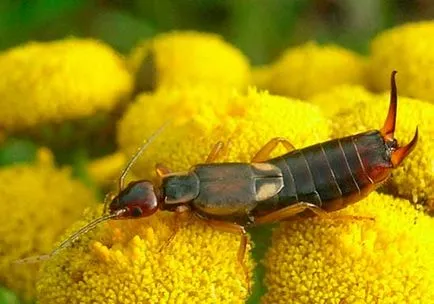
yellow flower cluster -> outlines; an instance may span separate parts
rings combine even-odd
[[[343,112],[353,111],[359,102],[364,102],[372,98],[372,94],[365,89],[364,87],[356,85],[341,85],[332,88],[328,90],[315,95],[309,98],[309,103],[310,102],[320,107],[321,109],[327,117],[332,117],[337,114]]]
[[[121,150],[130,155],[136,150],[140,143],[163,124],[164,120],[172,121],[158,138],[153,142],[132,170],[137,176],[151,178],[154,174],[154,167],[156,163],[162,163],[176,171],[185,171],[195,164],[204,162],[213,147],[218,141],[229,142],[228,151],[217,161],[242,161],[249,162],[254,154],[273,137],[285,137],[298,148],[329,139],[330,130],[328,121],[316,106],[303,102],[252,90],[245,94],[228,91],[214,91],[199,87],[193,87],[188,89],[178,90],[161,90],[152,95],[142,95],[126,112],[119,124],[118,133],[118,140]],[[281,148],[278,153],[286,152]]]
[[[132,79],[126,68],[122,59],[111,49],[100,42],[88,39],[77,39],[72,38],[53,42],[33,42],[11,49],[0,54],[0,74],[6,76],[0,78],[0,127],[10,130],[20,129],[50,122],[57,122],[89,116],[99,111],[106,112],[114,108],[119,101],[129,96],[132,88]]]
[[[419,128],[419,140],[415,149],[400,166],[392,171],[392,177],[389,181],[388,185],[393,194],[399,195],[420,203],[424,202],[428,199],[434,198],[433,188],[430,186],[434,184],[434,143],[432,139],[432,134],[434,134],[434,126],[431,121],[434,121],[434,105],[430,103],[414,99],[399,97],[397,113],[397,120],[395,137],[402,146],[406,144],[413,138],[417,125]],[[383,125],[388,112],[389,100],[389,93],[381,95],[375,95],[354,107],[353,109],[339,113],[333,119],[333,129],[334,137],[339,137],[348,135],[373,129],[380,129]],[[335,101],[334,96],[332,93],[329,102]]]
[[[380,91],[388,89],[389,85],[388,76],[393,69],[399,71],[400,84],[399,88],[401,93],[406,96],[430,101],[434,102],[434,73],[432,69],[434,65],[434,55],[432,51],[434,47],[434,40],[429,38],[434,31],[434,21],[423,21],[410,23],[395,27],[378,35],[373,41],[371,47],[371,55],[369,67],[370,84],[373,89]]]
[[[336,214],[373,217],[374,221],[367,219],[346,219],[333,216],[329,219],[308,219],[285,223],[274,234],[273,241],[266,258],[268,292],[263,299],[263,303],[361,303],[434,303],[434,232],[434,219],[417,210],[408,201],[375,192],[363,200]]]
[[[182,84],[204,84],[217,87],[228,86],[240,89],[245,89],[250,81],[250,68],[248,58],[237,49],[223,40],[219,35],[208,33],[202,33],[191,31],[178,31],[159,35],[138,45],[130,54],[130,67],[136,76],[138,89],[149,90],[162,86],[170,86]]]
[[[237,258],[240,239],[238,235],[217,231],[199,220],[183,221],[181,227],[171,242],[167,242],[175,228],[174,217],[162,212],[145,219],[110,221],[83,235],[74,246],[61,251],[44,265],[37,285],[39,304],[72,303],[112,304],[117,303],[131,304],[136,303],[244,303],[248,295],[248,285],[244,271]],[[254,264],[247,253],[244,263],[250,271]],[[102,210],[98,209],[87,216],[88,221]],[[81,221],[73,226],[71,230],[81,227],[86,221]],[[226,250],[221,250],[223,243]]]
[[[50,153],[43,149],[39,153],[39,163],[32,165],[15,165],[0,169],[0,195],[2,202],[0,206],[0,233],[1,237],[0,244],[0,282],[28,299],[33,298],[35,291],[35,285],[39,264],[12,264],[13,261],[26,257],[48,253],[57,239],[67,227],[79,218],[85,208],[97,203],[91,191],[79,182],[72,179],[69,169],[58,170],[53,166]]]
[[[262,79],[268,79],[267,89],[276,94],[304,99],[335,86],[343,84],[364,84],[365,66],[365,60],[360,56],[348,50],[338,46],[330,45],[321,46],[310,42],[303,45],[286,50],[270,69],[270,75],[267,77],[261,74]]]
[[[119,151],[114,153],[94,160],[88,164],[87,169],[92,180],[97,184],[101,186],[104,186],[114,182],[119,178],[120,173],[126,164],[127,160],[125,155]]]

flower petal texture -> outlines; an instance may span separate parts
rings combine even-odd
[[[30,299],[35,295],[35,286],[39,264],[12,264],[13,261],[30,256],[45,254],[51,250],[54,243],[67,227],[79,218],[85,208],[97,203],[91,190],[78,181],[72,179],[70,169],[56,169],[52,163],[50,154],[42,150],[39,154],[39,163],[32,165],[23,164],[10,166],[0,169],[0,196],[2,200],[0,207],[0,282],[25,298]]]
[[[214,91],[204,87],[191,87],[190,89],[168,90],[161,90],[151,95],[141,95],[127,110],[118,127],[118,142],[121,150],[130,155],[136,151],[138,146],[166,121],[172,121],[151,144],[132,170],[138,177],[153,178],[155,164],[163,163],[176,172],[188,170],[192,165],[204,162],[215,144],[219,141],[229,143],[216,161],[236,161],[249,162],[259,149],[271,139],[277,137],[285,137],[297,147],[302,147],[329,139],[330,129],[329,122],[322,114],[319,108],[308,103],[283,97],[275,96],[252,89],[246,95],[231,91]],[[286,152],[283,148],[276,151],[277,155]]]
[[[285,51],[274,64],[269,79],[268,89],[275,94],[304,99],[337,85],[346,84],[365,84],[364,78],[366,65],[364,58],[357,54],[351,51],[335,45],[326,45],[322,46],[312,42],[303,45],[291,48]]]
[[[395,195],[402,196],[416,202],[424,203],[427,200],[432,200],[434,197],[433,187],[434,181],[434,143],[432,135],[434,132],[434,105],[428,102],[419,100],[402,97],[398,97],[397,120],[395,133],[395,137],[400,145],[405,145],[412,139],[415,133],[416,127],[419,127],[419,139],[417,145],[411,153],[403,162],[400,166],[392,171],[392,177],[387,184],[389,190]],[[383,125],[388,112],[389,100],[389,93],[381,95],[376,95],[351,109],[337,114],[333,120],[333,131],[335,137],[339,137],[366,131],[372,129],[380,129]],[[399,80],[398,88],[403,81]]]
[[[363,87],[358,85],[340,85],[310,97],[308,101],[320,107],[326,116],[332,117],[340,112],[346,112],[346,110],[351,111],[358,103],[366,101],[372,98],[372,94]]]
[[[109,303],[122,303],[126,304],[141,303],[244,303],[248,295],[247,278],[236,256],[241,238],[237,235],[218,231],[198,220],[185,221],[170,243],[166,243],[174,231],[175,224],[173,215],[161,212],[149,218],[129,220],[110,221],[83,235],[74,245],[61,251],[44,265],[38,285],[38,299],[40,304],[73,303]],[[254,265],[247,252],[244,264],[251,270]],[[100,213],[101,209],[88,211],[87,221]],[[70,231],[76,230],[84,224],[85,220],[74,224]]]
[[[130,66],[137,78],[139,88],[149,90],[163,85],[172,86],[182,84],[206,84],[212,86],[228,86],[240,89],[246,88],[250,80],[250,68],[248,59],[242,52],[222,39],[219,35],[192,31],[177,31],[161,34],[150,40],[145,41],[140,44],[130,53]]]
[[[96,40],[71,38],[52,42],[32,42],[8,50],[0,54],[0,73],[5,76],[0,79],[0,126],[11,131],[50,122],[56,122],[90,116],[98,111],[107,112],[113,109],[123,98],[128,98],[132,88],[132,78],[128,71],[122,58],[106,45]]]
[[[369,66],[369,75],[370,85],[374,90],[381,91],[389,89],[389,75],[392,70],[398,70],[400,81],[399,90],[405,96],[426,100],[434,102],[434,74],[432,67],[434,64],[434,55],[432,51],[434,47],[434,40],[426,37],[431,37],[434,30],[434,21],[423,21],[404,24],[383,32],[374,39],[371,44],[371,54]]]
[[[372,216],[375,220],[335,218],[323,219],[318,218],[298,220],[283,224],[274,233],[272,244],[266,258],[267,275],[265,280],[269,290],[263,299],[263,303],[413,303],[434,303],[434,291],[432,287],[434,280],[434,219],[413,207],[409,201],[374,192],[363,200],[337,213],[343,215]]]

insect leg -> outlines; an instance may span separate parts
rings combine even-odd
[[[192,214],[187,206],[180,206],[176,208],[175,213],[174,228],[171,234],[164,244],[163,244],[159,250],[159,252],[160,252],[166,248],[173,240],[177,233],[180,229],[182,222],[186,222],[188,225],[190,222]]]
[[[306,210],[310,210],[316,215],[323,219],[344,220],[367,220],[372,221],[376,220],[373,217],[365,216],[350,215],[332,214],[328,212],[313,204],[303,202],[298,203],[276,211],[259,217],[255,217],[254,221],[254,225],[259,224],[263,224],[277,222],[286,220]]]
[[[288,152],[289,152],[295,149],[295,147],[286,139],[281,137],[277,137],[272,139],[263,146],[255,155],[252,159],[251,161],[254,162],[260,162],[265,161],[269,159],[270,155],[278,145],[280,143],[286,148]]]
[[[163,164],[159,163],[155,165],[156,172],[159,178],[161,178],[165,175],[170,174],[172,171],[166,166]]]
[[[248,284],[249,291],[250,293],[250,284],[248,280],[249,276],[247,267],[244,262],[244,258],[245,256],[248,239],[246,231],[244,227],[240,225],[211,219],[202,219],[212,227],[218,230],[231,233],[238,234],[241,236],[240,243],[237,254],[238,263],[240,264],[244,272],[246,280]]]
[[[324,218],[330,218],[330,215],[325,211],[316,205],[304,202],[300,202],[295,204],[273,212],[259,217],[255,217],[254,224],[260,224],[271,223],[283,220],[296,215],[306,210],[309,210],[313,212],[317,215]]]
[[[205,162],[206,163],[211,163],[215,161],[218,157],[222,151],[223,150],[224,144],[222,141],[218,141],[214,146],[208,156]]]

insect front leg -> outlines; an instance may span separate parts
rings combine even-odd
[[[166,175],[170,174],[172,171],[166,166],[160,163],[157,163],[155,167],[157,175],[160,178],[164,177]]]
[[[173,240],[177,233],[180,229],[182,223],[184,222],[188,225],[189,224],[192,217],[192,215],[191,211],[189,207],[184,205],[180,205],[182,206],[177,207],[175,211],[174,227],[172,232],[168,239],[166,241],[161,247],[159,250],[159,252],[163,251]]]
[[[229,153],[230,141],[225,145],[223,141],[218,141],[214,146],[210,152],[205,162],[206,163],[211,163],[216,161],[222,154],[227,158]]]
[[[288,152],[295,150],[295,147],[286,139],[282,137],[278,137],[272,139],[263,146],[255,155],[252,159],[251,161],[254,162],[261,162],[265,161],[269,159],[271,154],[277,147],[280,142],[285,148],[286,148]]]

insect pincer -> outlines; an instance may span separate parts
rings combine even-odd
[[[391,75],[391,92],[389,108],[387,117],[383,127],[380,131],[381,135],[382,135],[391,154],[391,162],[394,168],[400,165],[403,160],[407,157],[415,147],[418,140],[418,128],[416,128],[415,134],[412,139],[407,145],[400,147],[397,141],[394,137],[395,127],[396,123],[397,109],[397,89],[395,77],[397,72],[393,71]]]

